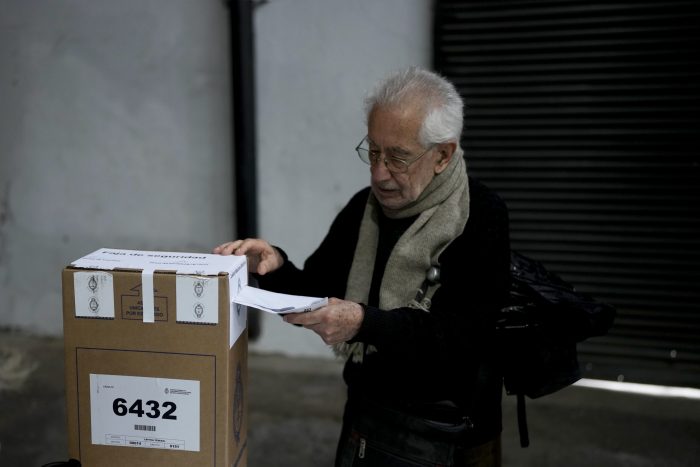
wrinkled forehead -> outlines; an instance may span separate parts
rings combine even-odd
[[[370,113],[368,120],[368,140],[377,145],[384,147],[396,147],[411,148],[420,147],[420,132],[423,121],[424,113],[422,107],[409,105],[388,105],[378,106],[374,107]]]

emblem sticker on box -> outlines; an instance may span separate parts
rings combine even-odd
[[[91,272],[75,272],[73,276],[74,282],[75,316],[79,317],[98,318],[114,318],[114,291],[112,274],[107,272],[89,271]]]
[[[176,279],[176,318],[177,322],[182,322],[204,324],[218,324],[218,277],[192,276],[182,276],[178,275]]]
[[[199,381],[159,378],[95,374],[90,374],[90,402],[92,438],[92,444],[131,447],[194,451],[200,451],[200,412]]]

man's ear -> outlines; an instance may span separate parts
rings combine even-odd
[[[447,143],[440,143],[436,148],[437,153],[438,151],[438,156],[434,170],[436,175],[440,173],[445,170],[456,150],[457,146],[455,142],[449,142]]]

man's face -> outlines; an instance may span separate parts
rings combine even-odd
[[[368,128],[368,138],[371,149],[382,152],[379,162],[371,166],[371,188],[380,205],[389,210],[401,209],[417,199],[430,182],[436,173],[437,160],[437,151],[431,149],[422,157],[410,165],[406,173],[391,173],[383,162],[384,157],[391,155],[398,155],[409,162],[424,153],[428,149],[421,146],[418,135],[422,121],[422,114],[411,106],[405,106],[401,108],[389,107],[375,107],[369,115]]]

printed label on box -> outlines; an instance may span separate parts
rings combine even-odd
[[[200,451],[200,381],[159,378],[96,374],[90,374],[90,399],[92,443],[101,445],[195,451]]]
[[[111,273],[103,272],[92,271],[88,272],[74,272],[74,282],[75,316],[79,317],[102,318],[114,318],[114,295],[113,278]]]
[[[139,284],[132,288],[125,294],[121,295],[121,315],[122,319],[139,320],[143,320],[142,284]],[[158,289],[154,289],[154,317],[156,322],[161,321],[168,321],[168,297],[160,295]]]
[[[186,322],[206,324],[218,324],[218,277],[190,276],[176,276],[176,320],[179,322]]]

